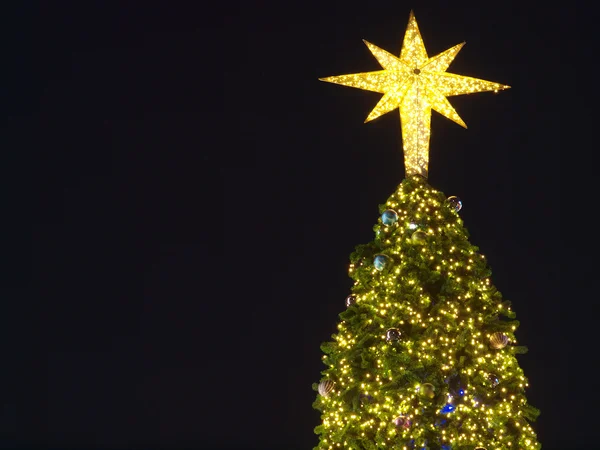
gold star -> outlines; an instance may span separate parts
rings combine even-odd
[[[399,58],[368,42],[364,41],[384,70],[379,71],[328,77],[320,80],[384,94],[364,122],[371,121],[384,114],[399,108],[401,122],[406,176],[417,174],[427,177],[428,168],[431,112],[432,109],[462,126],[466,126],[446,97],[456,95],[487,91],[497,91],[510,88],[506,85],[445,72],[464,44],[463,42],[433,57],[428,57],[415,17],[411,10],[408,24]]]

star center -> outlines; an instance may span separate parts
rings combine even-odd
[[[415,68],[413,71],[414,74],[419,75],[420,73],[421,72],[419,68]]]

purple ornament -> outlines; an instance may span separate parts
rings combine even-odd
[[[412,422],[409,416],[404,414],[401,414],[393,420],[393,423],[399,428],[409,429],[412,424]]]

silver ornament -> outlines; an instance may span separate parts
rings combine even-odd
[[[390,342],[397,341],[400,339],[401,333],[399,329],[395,328],[391,328],[386,331],[386,341]]]
[[[490,336],[490,346],[494,349],[501,349],[505,347],[508,343],[508,338],[504,333],[498,332],[496,332]]]
[[[333,390],[335,386],[335,383],[331,380],[324,380],[319,383],[318,387],[318,391],[320,395],[324,397],[328,397],[329,395]]]
[[[447,199],[451,207],[457,212],[459,212],[462,208],[462,204],[461,199],[455,196],[451,196]]]
[[[346,307],[349,307],[355,304],[357,299],[355,295],[351,295],[347,296],[345,301]]]

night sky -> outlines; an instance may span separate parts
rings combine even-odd
[[[320,344],[333,334],[352,282],[346,273],[354,246],[372,241],[379,208],[405,178],[397,110],[367,124],[362,123],[381,95],[318,81],[319,77],[381,69],[361,39],[398,55],[411,8],[414,12],[430,56],[467,41],[448,71],[511,85],[511,90],[449,98],[469,130],[433,113],[429,181],[434,188],[463,199],[461,218],[492,269],[492,282],[513,305],[521,324],[516,336],[530,352],[518,358],[530,382],[528,400],[543,411],[535,426],[544,449],[600,449],[597,427],[597,328],[592,306],[598,301],[596,266],[566,251],[593,252],[594,208],[579,208],[582,193],[594,201],[593,174],[594,143],[586,154],[575,141],[582,129],[574,120],[585,115],[586,94],[576,92],[578,36],[576,23],[587,11],[507,3],[409,2],[387,0],[375,2],[220,2],[192,7],[170,2],[22,2],[3,11],[1,122],[3,224],[1,304],[2,360],[0,402],[0,448],[182,448],[282,450],[311,449],[318,441],[312,430],[320,422],[311,387],[322,371]]]

